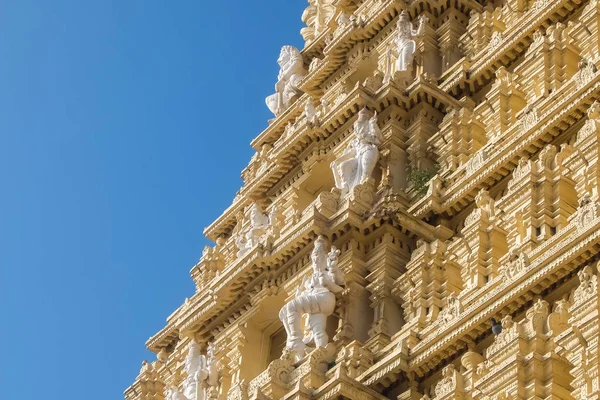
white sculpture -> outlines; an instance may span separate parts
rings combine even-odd
[[[183,394],[187,400],[206,400],[210,397],[207,395],[209,390],[218,386],[218,373],[217,364],[214,355],[214,349],[212,345],[209,345],[207,353],[208,357],[201,354],[198,344],[193,340],[188,347],[188,355],[186,356],[184,368],[187,376],[183,383]],[[177,397],[174,397],[173,400],[181,400]]]
[[[257,203],[253,203],[248,210],[248,217],[250,225],[243,231],[240,229],[236,234],[235,243],[239,250],[238,257],[240,257],[261,242],[261,240],[268,231],[272,224],[271,217],[264,214],[263,213],[260,207]],[[238,221],[241,227],[242,223]]]
[[[327,28],[327,23],[335,12],[336,8],[333,4],[334,0],[308,0],[309,4],[302,15],[302,21],[308,26],[301,29],[301,34],[307,43],[312,41]]]
[[[305,104],[304,111],[305,116],[308,124],[313,126],[318,124],[319,122],[318,113],[311,98],[309,98]]]
[[[187,400],[185,396],[179,391],[177,387],[171,387],[166,390],[165,391],[165,400]]]
[[[275,86],[276,93],[266,98],[266,103],[269,109],[277,116],[286,109],[293,98],[300,93],[298,86],[307,73],[304,67],[303,59],[299,50],[293,46],[283,46],[277,62],[280,66],[280,70],[278,76],[278,80]]]
[[[415,30],[407,12],[402,10],[397,23],[397,35],[394,41],[397,51],[396,72],[403,71],[407,71],[411,65],[413,56],[416,50],[416,43],[413,39],[422,35],[424,28],[424,26],[428,19],[425,15],[419,16],[417,29]]]
[[[337,266],[339,250],[332,246],[331,251],[327,254],[327,243],[323,237],[319,236],[316,241],[311,256],[313,272],[309,279],[304,279],[297,291],[296,296],[281,309],[279,316],[284,325],[287,335],[286,350],[295,351],[298,359],[304,358],[306,345],[314,340],[316,347],[326,347],[329,338],[326,332],[326,318],[333,313],[336,303],[335,294],[340,292],[344,289],[339,285],[344,285],[344,274]],[[308,314],[307,320],[309,336],[303,338],[302,323],[302,314]]]
[[[358,185],[366,182],[371,176],[373,170],[379,158],[379,152],[378,147],[382,141],[382,137],[381,132],[377,124],[377,114],[369,119],[369,113],[365,107],[359,113],[358,118],[354,124],[354,137],[345,151],[343,155],[331,163],[331,167],[333,172],[336,187],[342,190],[342,197]]]

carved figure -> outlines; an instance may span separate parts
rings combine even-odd
[[[301,34],[307,43],[313,40],[326,29],[328,21],[331,19],[335,11],[335,6],[332,4],[334,0],[309,0],[309,5],[302,15],[301,20],[308,26],[300,30]]]
[[[396,72],[408,70],[412,63],[413,56],[416,50],[416,43],[414,38],[421,36],[423,32],[425,23],[429,20],[425,15],[419,16],[417,29],[415,30],[407,12],[402,10],[397,23],[397,35],[394,41],[396,45],[397,56],[396,67]]]
[[[165,390],[165,400],[187,400],[185,396],[179,391],[177,387],[171,387]]]
[[[597,291],[597,277],[590,266],[586,266],[581,270],[577,273],[579,280],[580,284],[576,289],[574,293],[574,304],[579,304],[592,297]]]
[[[443,325],[447,324],[459,316],[462,311],[462,306],[460,301],[454,293],[449,293],[446,298],[446,306],[440,311],[439,317]]]
[[[436,385],[434,389],[436,399],[437,398],[442,397],[452,392],[456,387],[456,370],[453,364],[450,364],[442,370],[442,378]]]
[[[219,383],[218,370],[217,364],[214,355],[214,347],[209,345],[207,353],[208,357],[201,354],[198,344],[193,340],[188,347],[188,354],[186,357],[184,367],[187,376],[183,383],[183,394],[187,400],[206,400],[209,398],[208,393],[211,389],[217,387]],[[176,397],[172,400],[181,400]]]
[[[359,113],[358,118],[354,124],[354,138],[350,143],[342,156],[330,164],[332,169],[335,181],[336,187],[340,189],[342,197],[358,185],[364,183],[369,179],[376,164],[379,158],[379,151],[378,147],[382,141],[382,137],[381,132],[377,124],[377,114],[369,119],[369,112],[364,108]]]
[[[236,234],[235,243],[239,250],[238,253],[238,257],[240,257],[259,243],[272,225],[272,218],[264,214],[263,213],[260,207],[257,203],[253,203],[248,210],[248,219],[250,224],[245,231],[239,230]],[[237,222],[241,225],[241,222]]]
[[[275,86],[276,93],[266,98],[266,103],[269,109],[277,116],[287,108],[293,98],[300,93],[298,87],[303,78],[307,75],[307,71],[305,70],[302,56],[299,50],[293,46],[283,46],[279,57],[277,61],[280,66],[280,70],[278,76],[278,80]]]
[[[308,124],[313,126],[318,124],[319,122],[318,113],[314,105],[313,101],[309,98],[306,103],[304,108],[304,112],[306,120]]]
[[[316,347],[326,347],[329,338],[326,332],[326,318],[333,313],[335,306],[335,294],[340,292],[344,289],[339,285],[344,285],[344,277],[342,271],[337,267],[339,251],[334,246],[328,254],[326,240],[320,235],[316,240],[311,256],[313,273],[309,278],[304,280],[298,289],[295,297],[282,308],[279,314],[279,318],[283,323],[287,336],[286,350],[296,352],[298,359],[304,358],[306,345],[314,340]],[[309,335],[303,339],[302,322],[302,314],[308,314],[307,321]]]
[[[505,283],[509,283],[514,277],[529,267],[529,259],[527,255],[523,252],[515,248],[510,250],[508,259],[506,263],[500,266],[499,270],[504,276],[506,278]],[[517,216],[517,221],[519,220],[519,216]]]

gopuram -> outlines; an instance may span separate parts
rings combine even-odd
[[[215,244],[204,249],[200,261],[190,270],[197,291],[167,318],[167,324],[145,343],[158,358],[144,363],[135,381],[125,392],[125,400],[291,399],[296,400],[419,400],[598,399],[600,388],[598,263],[600,259],[600,8],[599,0],[410,0],[311,0],[302,15],[304,48],[286,46],[272,58],[281,67],[265,106],[274,114],[266,129],[250,143],[257,152],[242,173],[244,183],[230,207],[203,232]]]

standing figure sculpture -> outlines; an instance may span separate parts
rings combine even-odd
[[[201,354],[199,346],[195,341],[191,341],[188,347],[188,355],[186,356],[184,368],[187,375],[183,383],[183,394],[187,400],[209,400],[208,392],[213,388],[218,387],[218,370],[214,355],[214,349],[211,344],[208,349],[208,357]]]
[[[333,172],[336,187],[341,190],[342,197],[358,185],[366,182],[371,176],[373,170],[379,158],[379,153],[378,146],[381,145],[382,139],[381,132],[377,124],[377,114],[369,119],[369,113],[365,107],[359,113],[357,121],[354,124],[354,137],[341,157],[331,163],[331,168]]]
[[[328,343],[329,338],[326,332],[326,318],[333,313],[336,303],[335,294],[343,291],[344,279],[343,272],[337,267],[339,251],[333,246],[328,255],[327,248],[327,243],[323,237],[319,236],[316,241],[311,256],[313,272],[309,279],[305,279],[297,291],[295,298],[288,302],[280,311],[279,317],[283,324],[287,335],[286,350],[294,351],[299,360],[304,357],[307,344],[314,340],[316,347],[325,347]],[[303,339],[302,320],[302,314],[308,314],[307,320],[309,336]]]
[[[302,56],[299,50],[293,46],[283,46],[279,57],[277,61],[280,66],[280,70],[278,76],[278,80],[275,86],[276,93],[266,98],[266,103],[271,112],[277,116],[287,108],[293,98],[301,92],[298,87],[300,83],[307,73],[304,64]]]
[[[423,32],[425,23],[429,20],[425,15],[419,17],[419,21],[417,29],[415,30],[407,12],[402,10],[397,23],[397,35],[394,41],[396,45],[397,55],[396,68],[396,72],[407,71],[411,65],[413,56],[416,50],[416,43],[414,38],[421,36]]]

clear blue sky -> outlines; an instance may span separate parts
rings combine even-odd
[[[0,374],[2,399],[120,399],[125,388],[134,381],[143,359],[156,359],[144,346],[146,339],[163,327],[167,316],[195,290],[188,272],[199,258],[206,242],[201,231],[229,205],[241,183],[240,173],[253,155],[248,142],[265,128],[270,114],[263,101],[276,83],[278,49],[285,44],[302,45],[300,15],[307,4],[306,0],[162,0],[6,0],[0,7],[0,232],[0,340],[2,344]]]

